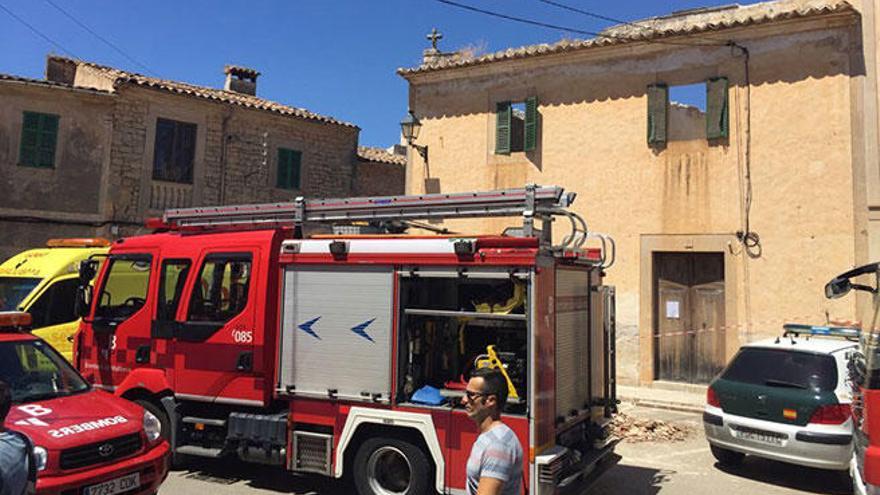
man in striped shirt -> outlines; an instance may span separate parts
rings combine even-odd
[[[466,487],[468,495],[520,495],[522,490],[523,468],[523,451],[519,441],[514,432],[500,420],[501,413],[508,396],[508,387],[506,379],[500,371],[488,368],[482,368],[475,371],[468,383],[462,402],[470,418],[476,423],[480,433],[472,448],[467,464],[467,478]]]

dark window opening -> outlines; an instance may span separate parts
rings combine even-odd
[[[20,148],[19,165],[43,168],[53,168],[55,164],[55,156],[57,140],[59,119],[58,115],[29,112],[24,112]]]
[[[192,183],[197,131],[197,125],[173,120],[159,118],[157,121],[155,143],[153,173],[153,179],[158,180],[182,183]]]

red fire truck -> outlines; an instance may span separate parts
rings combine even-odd
[[[880,285],[880,263],[870,263],[840,274],[827,283],[825,287],[826,298],[840,298],[853,290],[869,292],[872,298],[872,311],[867,320],[863,322],[860,340],[860,352],[852,354],[849,365],[849,378],[853,387],[852,415],[854,428],[853,441],[853,458],[850,466],[854,495],[880,495],[880,318],[880,295],[877,290]]]
[[[517,434],[528,456],[523,475],[529,494],[561,493],[583,487],[609,464],[616,441],[608,432],[616,405],[614,343],[614,288],[603,284],[604,271],[613,261],[613,243],[606,235],[587,233],[585,221],[567,209],[575,197],[558,187],[529,186],[523,189],[473,193],[296,201],[289,203],[171,210],[149,223],[158,232],[115,242],[91,290],[89,263],[83,269],[82,299],[91,301],[76,340],[76,365],[93,384],[141,404],[162,420],[176,456],[225,456],[335,477],[350,476],[360,494],[463,493],[466,459],[478,432],[459,404],[466,377],[477,366],[502,368],[511,394],[502,418]],[[314,226],[358,222],[423,220],[521,216],[522,226],[494,236],[302,235]],[[556,246],[550,242],[553,219],[567,219],[573,229]],[[589,235],[597,236],[602,248],[583,249]]]

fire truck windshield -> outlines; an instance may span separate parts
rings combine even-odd
[[[20,403],[44,400],[75,394],[89,390],[89,385],[60,355],[44,342],[38,340],[0,341],[0,378],[10,386],[13,402]]]
[[[22,301],[40,282],[41,278],[15,277],[0,277],[0,311],[14,311],[19,309],[19,305]]]

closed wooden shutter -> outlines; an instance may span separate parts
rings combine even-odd
[[[301,152],[296,150],[281,148],[278,149],[278,165],[276,187],[284,189],[299,189],[301,186]]]
[[[26,166],[50,168],[54,167],[58,128],[59,116],[55,115],[32,112],[24,112],[21,138],[19,163]]]
[[[652,146],[663,146],[667,141],[668,107],[669,99],[668,94],[668,87],[664,84],[654,84],[647,87],[648,103],[647,136],[648,144]]]
[[[525,113],[524,136],[524,151],[532,151],[536,148],[537,136],[537,97],[528,97],[525,102]]]
[[[509,102],[500,102],[496,104],[496,139],[495,154],[510,154],[511,130],[511,103]]]
[[[706,100],[707,104],[706,121],[706,130],[708,139],[714,139],[727,138],[729,135],[729,108],[728,93],[729,83],[726,77],[710,78],[706,84]]]

